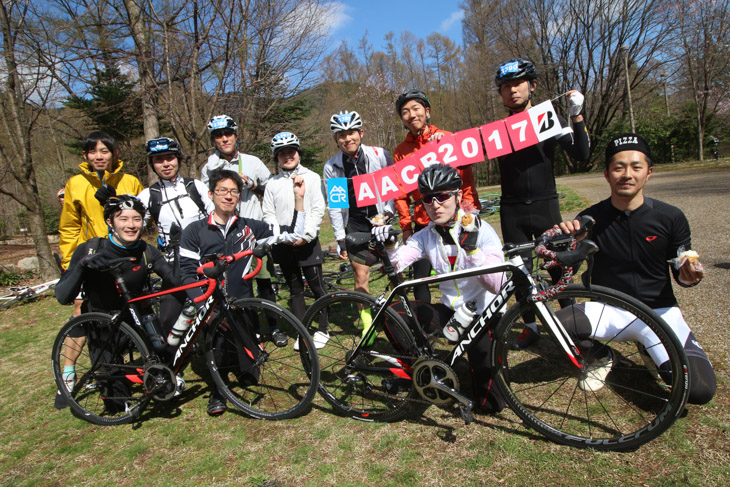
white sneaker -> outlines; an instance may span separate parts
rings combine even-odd
[[[613,365],[612,353],[608,348],[608,354],[604,357],[596,360],[595,363],[586,365],[585,377],[578,382],[578,386],[581,390],[591,392],[596,392],[605,386],[605,380]]]
[[[317,350],[324,348],[327,342],[329,341],[330,337],[329,333],[324,333],[317,330],[312,337]],[[299,339],[298,337],[294,344],[293,349],[298,352],[300,347],[299,343]]]
[[[173,397],[181,396],[182,392],[186,389],[186,383],[182,377],[180,376],[176,376],[176,389]]]
[[[313,334],[313,339],[315,346],[317,350],[324,348],[328,341],[329,341],[330,337],[329,333],[327,332],[316,331],[314,335]]]

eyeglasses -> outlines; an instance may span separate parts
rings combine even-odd
[[[216,188],[214,191],[215,194],[219,196],[224,196],[228,194],[232,195],[233,197],[237,197],[240,195],[240,191],[238,189]]]
[[[213,137],[216,138],[224,136],[230,137],[234,135],[235,135],[236,132],[232,129],[228,128],[224,129],[220,129],[213,132]]]
[[[452,192],[437,193],[422,195],[422,200],[424,204],[429,204],[429,205],[433,204],[434,200],[438,201],[441,204],[445,203],[448,200],[454,195],[458,193],[458,191],[450,191]]]

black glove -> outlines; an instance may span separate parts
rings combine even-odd
[[[338,255],[342,256],[345,251],[347,250],[344,238],[343,240],[338,240],[337,243],[337,247]]]
[[[118,260],[113,257],[102,253],[94,253],[96,254],[85,255],[79,262],[80,265],[85,267],[88,269],[96,271],[102,271],[106,270],[110,267],[110,263],[114,260]]]
[[[95,198],[99,201],[103,208],[109,198],[113,196],[116,196],[116,192],[115,188],[107,184],[102,184],[102,186],[97,190],[95,194]]]
[[[182,229],[176,222],[171,225],[169,234],[168,239],[168,246],[174,248],[179,246],[181,239],[182,233]]]
[[[471,231],[465,231],[462,227],[459,237],[459,245],[468,253],[474,251],[477,247],[477,243],[479,232],[479,219],[475,217],[475,224],[476,228]]]

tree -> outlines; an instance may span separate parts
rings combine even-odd
[[[2,131],[0,137],[0,178],[3,182],[0,192],[12,198],[28,213],[28,224],[39,262],[40,272],[43,277],[49,279],[58,275],[45,230],[45,216],[36,176],[36,165],[32,141],[45,106],[54,94],[53,82],[37,52],[44,45],[34,42],[41,38],[30,39],[26,33],[43,31],[33,24],[37,18],[28,2],[3,2],[0,6],[0,26],[3,38],[4,84],[0,99],[2,110]],[[15,188],[9,190],[5,183],[8,177],[15,183]]]
[[[704,142],[709,122],[727,102],[730,91],[729,78],[727,73],[730,66],[730,16],[728,10],[730,0],[683,0],[677,4],[676,11],[679,22],[679,41],[681,45],[683,67],[682,72],[687,88],[690,93],[695,115],[697,154],[699,160],[704,160]]]

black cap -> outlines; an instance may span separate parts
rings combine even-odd
[[[653,157],[649,145],[645,139],[639,135],[634,133],[624,133],[613,138],[608,144],[605,151],[605,162],[607,166],[612,157],[619,152],[628,151],[636,151],[644,153],[648,161],[650,166],[653,165]]]

